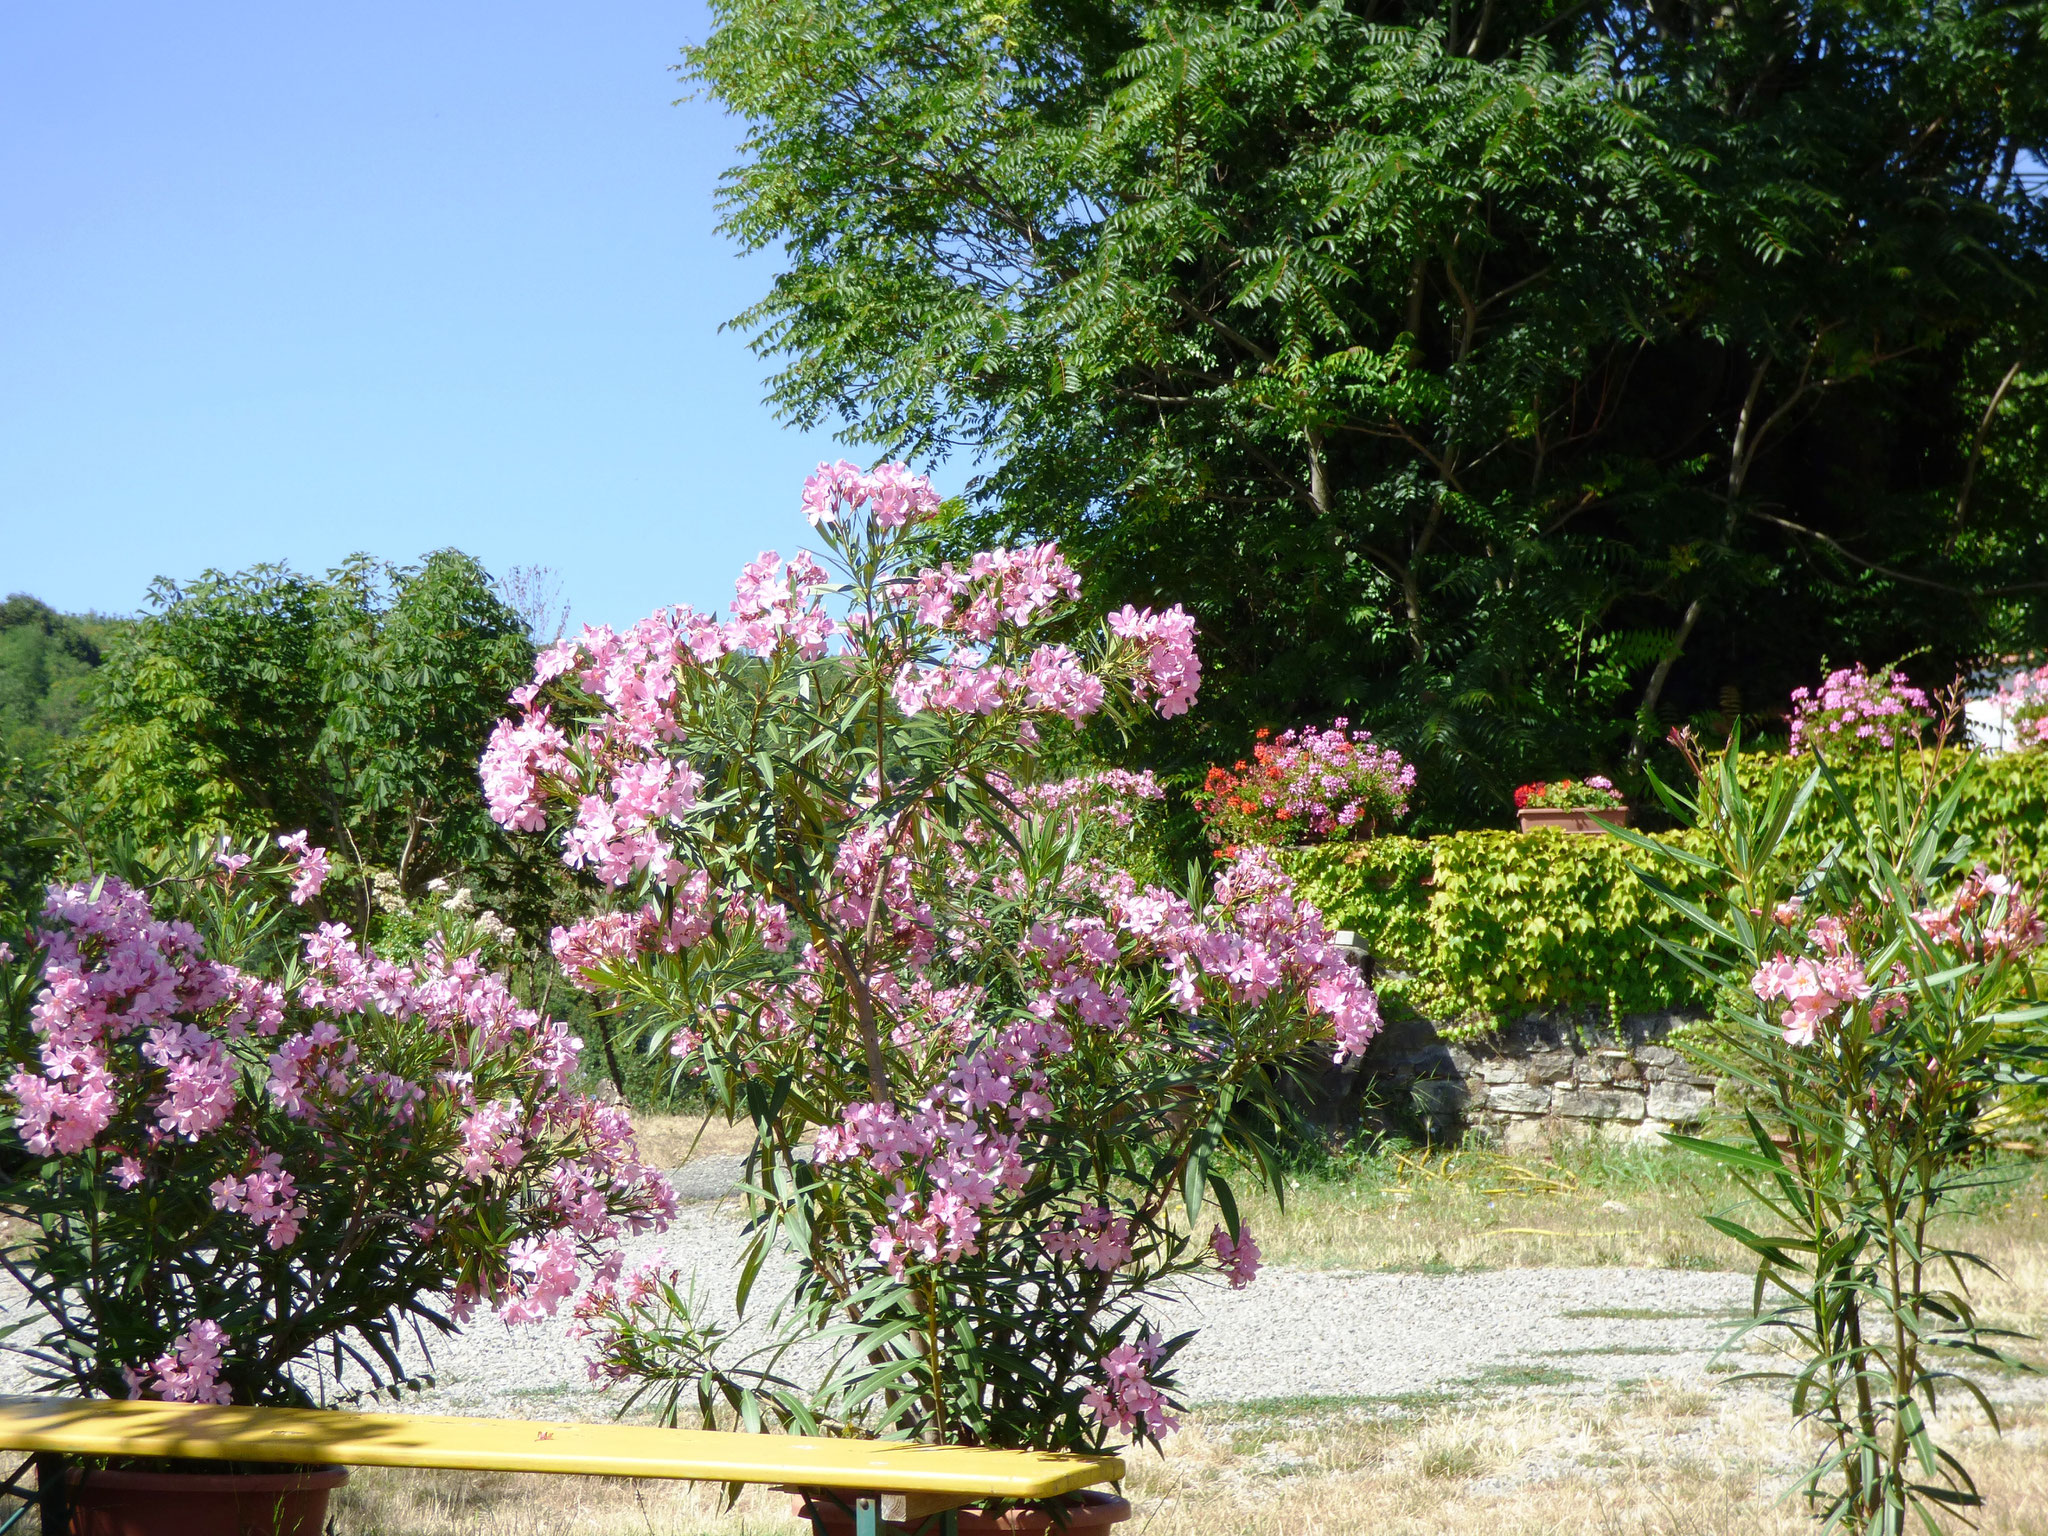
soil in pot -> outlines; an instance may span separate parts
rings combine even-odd
[[[1035,1509],[1014,1509],[1001,1515],[989,1515],[971,1507],[957,1511],[958,1536],[1038,1536],[1042,1533],[1098,1532],[1129,1519],[1133,1509],[1125,1499],[1104,1493],[1089,1491],[1072,1496],[1076,1501],[1066,1515],[1064,1527],[1057,1525],[1051,1516]],[[799,1496],[794,1502],[794,1511],[800,1519],[814,1521],[829,1536],[852,1536],[855,1526],[852,1512],[826,1497],[813,1502]],[[914,1521],[899,1529],[918,1532],[922,1522]],[[929,1528],[935,1533],[939,1527],[934,1519]]]
[[[346,1468],[319,1467],[245,1472],[114,1469],[71,1469],[67,1474],[72,1512],[71,1536],[322,1536],[331,1491],[348,1480]]]

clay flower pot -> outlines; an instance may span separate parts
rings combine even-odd
[[[1050,1515],[1031,1509],[1015,1509],[1001,1515],[990,1515],[969,1507],[956,1512],[958,1536],[1039,1536],[1044,1533],[1100,1531],[1131,1518],[1132,1506],[1123,1498],[1090,1490],[1074,1496],[1079,1502],[1067,1511],[1064,1527],[1057,1526]],[[800,1496],[793,1501],[795,1514],[830,1536],[852,1536],[855,1528],[853,1512],[828,1499],[810,1500]],[[916,1532],[923,1522],[913,1521],[900,1529]],[[933,1519],[930,1529],[937,1531],[937,1520]]]
[[[1520,830],[1525,833],[1541,830],[1600,835],[1596,820],[1623,827],[1628,824],[1629,811],[1627,807],[1610,808],[1523,808],[1518,811]]]
[[[348,1480],[346,1468],[314,1468],[246,1473],[75,1469],[67,1471],[72,1517],[70,1536],[322,1536],[331,1491]]]

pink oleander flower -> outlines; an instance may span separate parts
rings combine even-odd
[[[1248,1226],[1241,1226],[1238,1238],[1234,1242],[1225,1228],[1219,1225],[1214,1229],[1210,1242],[1220,1267],[1234,1289],[1240,1289],[1252,1282],[1261,1266],[1261,1252]]]
[[[1767,962],[1752,977],[1751,988],[1762,1001],[1782,1000],[1788,1004],[1782,1022],[1785,1043],[1801,1048],[1814,1044],[1821,1026],[1843,1008],[1869,999],[1874,990],[1864,974],[1861,961],[1845,950],[1838,957],[1821,960],[1781,957]]]
[[[172,1347],[144,1370],[124,1370],[132,1399],[151,1394],[165,1401],[197,1402],[227,1405],[233,1400],[230,1387],[218,1381],[228,1336],[216,1322],[201,1319],[172,1341]]]
[[[1135,1343],[1118,1344],[1101,1362],[1103,1381],[1084,1396],[1084,1408],[1112,1432],[1129,1433],[1135,1431],[1156,1442],[1179,1428],[1179,1419],[1169,1411],[1173,1405],[1148,1379],[1148,1372],[1157,1366],[1164,1343],[1156,1333],[1147,1333]]]
[[[331,870],[325,848],[308,845],[308,834],[303,829],[295,833],[277,837],[278,846],[295,857],[295,875],[290,900],[300,906],[319,894]]]
[[[1903,671],[1873,678],[1860,662],[1852,668],[1831,671],[1816,690],[1799,688],[1792,691],[1790,750],[1794,756],[1816,747],[1827,753],[1890,750],[1899,742],[1916,743],[1932,706],[1927,695],[1911,685]]]

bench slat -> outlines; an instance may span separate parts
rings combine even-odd
[[[1123,1478],[1121,1458],[874,1441],[669,1429],[644,1425],[590,1424],[282,1408],[223,1407],[169,1402],[0,1397],[0,1450],[91,1456],[124,1456],[598,1475],[1038,1500]]]

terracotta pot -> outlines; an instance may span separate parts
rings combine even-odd
[[[1520,830],[1525,833],[1541,830],[1600,835],[1596,822],[1605,822],[1617,826],[1627,827],[1629,814],[1628,808],[1525,808],[1518,810]]]
[[[1075,1496],[1080,1502],[1067,1512],[1065,1527],[1057,1526],[1050,1515],[1031,1509],[1016,1509],[994,1517],[971,1507],[956,1511],[958,1536],[1036,1536],[1041,1533],[1100,1531],[1131,1518],[1132,1506],[1121,1497],[1088,1490]],[[829,1536],[851,1536],[855,1529],[853,1512],[826,1498],[815,1504],[801,1496],[792,1501],[796,1517],[818,1523]],[[924,1522],[914,1520],[899,1529],[917,1533]],[[938,1530],[935,1519],[929,1529]]]
[[[72,1511],[72,1536],[319,1536],[325,1525],[330,1492],[348,1480],[345,1467],[246,1473],[191,1473],[156,1470],[72,1470],[66,1472]]]

